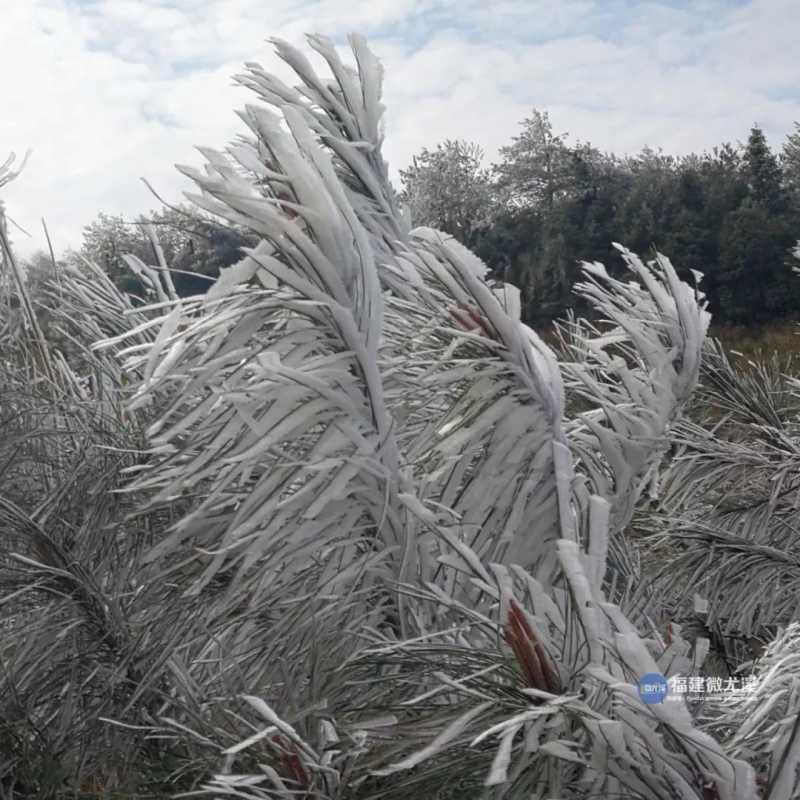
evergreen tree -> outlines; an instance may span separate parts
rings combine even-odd
[[[745,325],[763,323],[797,309],[800,293],[797,279],[786,262],[786,255],[794,240],[793,231],[784,218],[770,213],[763,203],[746,202],[738,209],[729,213],[724,221],[720,237],[720,253],[719,276],[721,280],[719,303],[722,319]]]
[[[522,121],[522,132],[512,139],[512,143],[500,149],[501,162],[495,165],[494,169],[499,188],[512,208],[541,208],[551,210],[556,200],[566,189],[573,174],[571,153],[565,142],[566,134],[554,135],[548,113],[533,109],[532,116]]]
[[[489,173],[482,166],[484,154],[479,145],[459,140],[447,140],[432,150],[424,149],[413,159],[410,168],[400,171],[402,186],[401,201],[407,204],[414,226],[429,226],[450,234],[463,243],[470,244],[476,232],[488,223],[491,206],[491,183]]]
[[[755,201],[762,204],[769,210],[773,212],[781,211],[784,204],[784,195],[782,185],[782,173],[777,156],[771,151],[761,128],[756,125],[752,129],[744,152],[743,163],[751,196]]]
[[[781,162],[784,178],[784,184],[791,196],[796,209],[800,211],[800,122],[795,122],[795,131],[788,135],[783,147]]]

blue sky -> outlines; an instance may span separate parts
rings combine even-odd
[[[634,152],[647,145],[675,153],[700,151],[725,141],[745,140],[752,124],[758,121],[776,149],[800,117],[800,60],[796,55],[800,10],[799,0],[694,0],[651,2],[628,0],[264,0],[5,0],[0,38],[0,161],[10,151],[34,150],[23,175],[3,191],[8,213],[33,236],[14,233],[15,244],[25,255],[42,246],[40,218],[44,215],[58,250],[80,244],[80,229],[102,211],[133,217],[158,204],[139,179],[143,175],[169,200],[179,200],[188,183],[174,170],[174,163],[202,164],[196,145],[222,147],[243,128],[233,112],[251,98],[230,81],[244,61],[255,61],[287,77],[266,39],[275,36],[300,44],[306,31],[323,33],[342,43],[350,30],[364,33],[386,67],[387,135],[385,153],[395,175],[420,148],[451,137],[479,142],[491,161],[534,107],[548,110],[557,131],[619,153]]]

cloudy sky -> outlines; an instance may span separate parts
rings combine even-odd
[[[407,0],[3,0],[0,58],[0,163],[8,152],[34,151],[22,176],[3,191],[9,215],[33,236],[11,229],[17,249],[25,255],[43,246],[40,219],[45,217],[58,251],[80,245],[80,230],[101,211],[133,217],[159,205],[139,179],[143,175],[170,201],[180,200],[189,183],[175,172],[174,163],[202,164],[194,146],[222,147],[244,127],[232,111],[251,99],[230,80],[244,61],[255,61],[285,77],[266,38],[278,36],[300,45],[306,32],[322,32],[341,44],[350,30],[365,34],[386,67],[387,138],[385,152],[395,176],[417,150],[451,137],[472,140],[483,146],[490,161],[533,107],[549,110],[556,131],[618,153],[634,152],[647,145],[675,153],[706,150],[723,141],[742,141],[756,121],[777,149],[800,116],[800,60],[797,56],[800,0]]]

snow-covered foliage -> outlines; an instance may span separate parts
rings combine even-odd
[[[466,774],[519,796],[636,794],[649,797],[753,796],[753,772],[694,726],[687,709],[674,704],[644,707],[633,683],[647,672],[690,667],[691,663],[643,638],[604,594],[609,539],[621,533],[660,462],[668,433],[696,383],[708,318],[697,292],[679,281],[666,257],[649,266],[622,250],[636,282],[612,280],[601,265],[585,265],[587,282],[578,288],[614,327],[575,331],[583,358],[561,366],[547,346],[500,303],[485,281],[485,267],[453,239],[429,229],[407,230],[394,200],[381,154],[380,66],[359,37],[350,38],[357,70],[343,63],[328,40],[312,36],[309,44],[326,59],[335,80],[319,79],[302,53],[281,42],[277,50],[302,81],[292,89],[253,65],[241,80],[280,113],[249,105],[242,115],[252,135],[224,153],[206,150],[206,173],[184,169],[203,192],[190,198],[206,210],[263,236],[207,297],[169,306],[151,348],[129,350],[127,367],[144,375],[131,407],[156,402],[164,408],[149,430],[153,456],[137,483],[157,504],[192,493],[194,505],[152,549],[150,561],[181,560],[181,577],[209,627],[224,624],[228,656],[241,661],[252,648],[253,623],[237,620],[234,608],[244,600],[254,609],[306,604],[309,617],[324,592],[332,609],[342,602],[370,641],[344,662],[355,670],[395,653],[398,668],[377,667],[382,687],[363,690],[376,706],[396,709],[385,737],[362,736],[369,772],[387,777],[413,769],[437,785],[431,760],[452,749],[467,760]],[[292,780],[268,770],[260,790],[279,797],[293,780],[334,797],[353,776],[326,764],[325,742],[302,740],[283,717],[279,693],[266,686],[266,701],[249,700],[268,727],[228,755],[275,734],[294,742],[300,769]],[[564,420],[565,381],[595,407],[573,419]],[[272,658],[282,657],[293,637],[276,618],[269,644]],[[329,740],[340,723],[330,697],[319,721]],[[343,622],[334,611],[314,625],[324,638]],[[288,670],[301,697],[308,690],[302,661]],[[241,778],[218,777],[214,789],[243,787]],[[440,671],[419,670],[440,653]],[[298,706],[324,699],[315,693]]]
[[[667,257],[647,264],[620,246],[631,281],[611,277],[600,264],[586,264],[579,290],[604,322],[571,324],[562,359],[519,319],[519,298],[512,287],[490,286],[485,265],[453,238],[428,228],[410,229],[389,182],[382,146],[381,66],[360,37],[351,36],[352,66],[321,36],[308,43],[326,61],[332,77],[320,78],[302,52],[281,41],[275,47],[300,80],[293,88],[251,63],[239,80],[261,100],[240,114],[250,132],[222,153],[205,148],[206,170],[182,169],[197,184],[196,205],[261,237],[205,296],[178,300],[162,268],[129,261],[151,290],[152,305],[137,309],[77,271],[66,290],[71,316],[100,308],[94,355],[127,407],[108,406],[121,424],[145,427],[147,458],[120,473],[146,527],[120,532],[115,546],[136,541],[117,562],[127,587],[73,576],[69,563],[50,568],[50,579],[92,585],[92,613],[120,631],[110,660],[128,695],[103,717],[113,729],[156,731],[160,740],[204,754],[183,764],[211,794],[258,798],[497,797],[751,800],[759,792],[746,746],[727,730],[729,711],[704,721],[681,701],[643,703],[636,682],[649,673],[685,676],[700,669],[708,643],[684,641],[676,627],[666,641],[618,587],[642,577],[624,534],[643,495],[655,495],[668,440],[698,382],[709,317],[699,290],[679,280]],[[775,786],[790,787],[797,744],[774,719]],[[44,526],[47,518],[2,506],[8,524]]]

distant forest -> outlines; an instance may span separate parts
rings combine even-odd
[[[612,273],[622,270],[622,262],[610,243],[619,242],[645,257],[656,249],[669,256],[682,278],[692,280],[692,269],[704,274],[701,285],[717,323],[759,325],[796,313],[800,307],[800,275],[793,273],[791,252],[800,237],[800,123],[786,138],[780,153],[772,152],[761,129],[755,124],[745,144],[722,144],[711,152],[677,157],[647,148],[634,157],[603,153],[588,143],[569,144],[566,135],[555,134],[548,113],[536,111],[521,124],[521,133],[500,151],[500,162],[484,169],[480,147],[464,141],[446,141],[432,150],[423,150],[402,174],[402,196],[410,206],[414,221],[442,229],[476,250],[498,277],[522,289],[524,318],[532,324],[559,316],[577,303],[572,290],[582,260],[603,262]]]
[[[583,261],[602,261],[612,274],[620,274],[624,267],[611,242],[619,242],[646,258],[657,249],[669,257],[683,279],[693,280],[692,271],[703,273],[702,286],[716,323],[755,326],[794,316],[800,308],[800,276],[793,272],[791,252],[800,238],[800,124],[787,136],[779,153],[772,151],[761,129],[755,124],[745,144],[722,144],[710,152],[677,157],[647,148],[637,155],[620,157],[554,132],[547,112],[534,111],[508,145],[500,150],[498,163],[485,167],[482,149],[474,143],[449,140],[421,151],[401,173],[400,199],[407,205],[414,225],[428,225],[450,233],[481,256],[497,278],[521,288],[524,320],[533,326],[561,316],[570,308],[585,313],[572,289]],[[127,292],[140,294],[142,286],[121,256],[129,252],[152,264],[158,258],[144,223],[152,222],[179,295],[203,292],[220,271],[240,258],[240,246],[256,244],[251,233],[224,226],[186,206],[164,209],[132,224],[104,213],[84,229],[80,255],[96,262]],[[40,252],[26,265],[30,282],[36,284],[51,269],[49,257]],[[67,253],[65,261],[80,261],[77,253]]]

